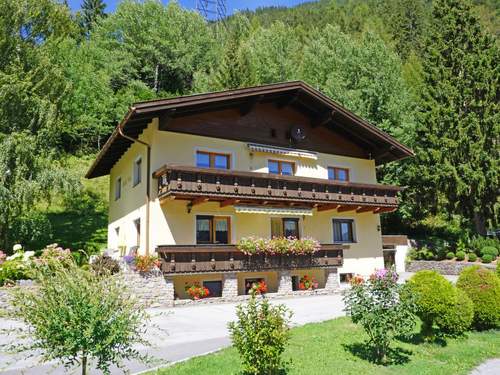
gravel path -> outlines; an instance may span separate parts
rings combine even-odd
[[[496,359],[491,359],[485,362],[473,370],[470,374],[471,375],[499,375],[500,373],[500,358]]]

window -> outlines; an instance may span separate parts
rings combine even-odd
[[[210,297],[222,297],[222,281],[203,281],[203,286],[207,288],[210,292],[209,298]]]
[[[271,218],[271,237],[291,237],[300,238],[299,227],[299,218]]]
[[[230,155],[226,154],[200,151],[197,151],[196,156],[196,163],[197,167],[204,168],[229,169],[230,169]]]
[[[134,220],[134,226],[136,230],[136,244],[139,248],[140,247],[141,235],[141,221],[139,217],[138,219]]]
[[[142,158],[139,157],[139,158],[135,160],[134,164],[133,173],[133,186],[135,186],[137,185],[141,182],[142,178]]]
[[[349,169],[345,168],[333,167],[328,167],[328,179],[332,180],[345,181],[349,181]]]
[[[230,241],[230,217],[207,216],[201,215],[196,217],[196,240],[198,244],[228,244]]]
[[[120,199],[121,195],[122,183],[121,177],[120,177],[116,179],[115,186],[115,200],[116,200]]]
[[[334,243],[348,243],[355,242],[354,227],[354,221],[350,219],[333,219],[333,225]]]
[[[269,160],[268,163],[268,169],[271,174],[287,175],[291,176],[294,175],[295,169],[295,165],[293,162],[289,162],[276,160]]]

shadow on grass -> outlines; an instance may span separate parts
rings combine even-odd
[[[398,347],[394,348],[390,348],[386,356],[385,361],[381,362],[375,354],[373,347],[365,343],[355,343],[353,344],[343,344],[344,349],[352,354],[357,357],[363,359],[376,364],[385,365],[398,365],[407,363],[410,361],[410,357],[413,353],[411,351]]]
[[[437,345],[442,347],[446,347],[447,346],[447,342],[445,338],[440,336],[436,336],[432,339],[425,339],[425,338],[420,332],[411,334],[410,335],[397,337],[398,340],[405,343],[416,345],[424,344],[424,343]]]

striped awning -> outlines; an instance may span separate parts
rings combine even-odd
[[[250,151],[254,152],[258,152],[276,154],[287,156],[302,158],[312,159],[317,160],[318,158],[317,153],[309,151],[280,147],[271,146],[253,143],[246,144],[250,150]]]
[[[236,213],[248,213],[257,214],[280,215],[298,215],[313,216],[312,209],[306,208],[291,208],[269,207],[255,206],[251,206],[235,205],[234,208]]]

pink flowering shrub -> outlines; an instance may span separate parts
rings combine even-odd
[[[406,291],[403,286],[397,283],[398,275],[394,270],[381,269],[374,273],[366,280],[360,277],[352,278],[350,289],[345,292],[343,300],[346,306],[345,310],[355,324],[359,324],[363,327],[369,338],[367,345],[373,352],[376,363],[386,363],[386,357],[390,350],[390,344],[395,338],[412,332],[416,322],[414,299],[406,295]]]
[[[305,255],[314,253],[320,249],[320,245],[318,241],[312,238],[308,238],[298,239],[294,237],[275,237],[271,239],[267,239],[254,237],[245,237],[240,240],[237,245],[238,250],[247,255],[255,255],[259,254],[274,255]]]

